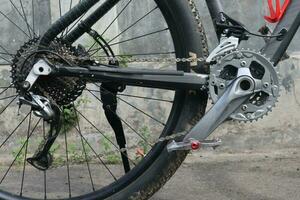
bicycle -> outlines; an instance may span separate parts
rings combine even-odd
[[[0,13],[15,29],[20,35],[9,44],[1,45],[0,58],[6,62],[2,70],[9,70],[9,76],[3,80],[1,95],[9,95],[2,98],[0,117],[3,129],[0,147],[3,163],[0,180],[0,199],[148,199],[167,182],[183,161],[190,150],[196,150],[202,147],[216,147],[221,144],[221,140],[205,140],[215,129],[228,118],[246,122],[257,120],[270,112],[278,99],[280,84],[276,66],[280,61],[299,27],[300,19],[300,0],[286,0],[283,6],[277,1],[275,10],[272,1],[268,1],[270,8],[270,15],[265,19],[271,22],[279,22],[272,34],[266,26],[261,30],[261,34],[252,33],[243,25],[226,14],[218,0],[206,0],[220,44],[209,54],[206,37],[201,19],[193,0],[159,0],[135,3],[139,6],[147,5],[146,12],[128,25],[129,18],[121,20],[125,12],[135,12],[136,7],[130,8],[134,1],[106,0],[102,1],[94,0],[69,1],[67,12],[63,15],[63,3],[58,1],[59,19],[47,29],[37,27],[37,20],[44,21],[35,15],[39,10],[35,1],[26,1],[28,7],[31,3],[31,18],[27,12],[25,2],[8,0],[7,4],[11,6],[14,13]],[[250,36],[265,37],[266,45],[259,50],[238,49],[240,42],[248,40]],[[130,30],[148,19],[151,27],[160,28],[147,33],[137,34]],[[119,34],[112,36],[109,32],[116,22],[123,27]],[[154,19],[159,25],[153,24],[149,18],[155,11],[161,20]],[[214,103],[213,107],[205,114],[209,95]],[[138,52],[127,42],[133,42],[146,52]],[[23,26],[19,26],[10,15],[17,17],[23,22]],[[21,139],[19,149],[11,151],[18,139]],[[99,32],[94,25],[100,22],[101,27]],[[105,18],[115,8],[113,17]],[[17,40],[24,42],[23,46],[15,44]],[[157,44],[153,52],[147,49]],[[16,45],[17,52],[8,47]],[[147,106],[138,101],[151,102]],[[160,40],[155,34],[164,34]],[[7,33],[7,29],[3,28],[2,34]],[[146,112],[141,107],[150,108]],[[107,121],[106,125],[98,124]],[[91,41],[88,45],[85,41]]]

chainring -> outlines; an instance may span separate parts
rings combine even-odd
[[[278,100],[280,83],[276,67],[272,64],[270,60],[265,57],[261,53],[250,50],[240,49],[242,50],[235,50],[224,55],[216,58],[216,64],[211,66],[209,87],[210,96],[214,104],[220,98],[228,87],[238,76],[239,70],[248,70],[252,80],[253,78],[260,89],[255,91],[255,93],[238,109],[231,115],[232,119],[245,122],[250,121],[257,120],[265,115],[272,110]]]
[[[58,39],[54,40],[51,44],[47,49],[48,53],[41,53],[33,54],[38,51],[39,42],[39,38],[36,38],[29,41],[22,46],[18,51],[13,60],[11,72],[11,77],[14,85],[20,94],[21,88],[21,84],[26,78],[30,72],[35,62],[40,58],[46,59],[55,65],[67,64],[70,67],[78,65],[82,62],[86,62],[88,56],[77,53],[76,48],[69,46]],[[58,77],[40,77],[35,85],[32,89],[34,93],[48,97],[52,100],[58,105],[68,105],[72,102],[76,100],[82,93],[86,86],[86,82],[80,78]]]

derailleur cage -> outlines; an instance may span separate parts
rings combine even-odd
[[[23,96],[19,98],[19,103],[18,101],[19,107],[19,108],[23,105],[27,105],[31,106],[32,109],[34,114],[38,117],[40,117],[44,119],[46,121],[48,121],[54,118],[55,116],[55,114],[52,108],[51,102],[45,97],[38,95],[32,94],[34,93],[30,93],[28,94]]]
[[[54,118],[49,121],[50,126],[50,130],[49,130],[47,135],[43,136],[45,137],[43,141],[40,144],[38,148],[32,157],[27,159],[27,162],[31,164],[34,167],[40,170],[44,171],[48,169],[49,169],[53,162],[53,157],[50,152],[50,150],[55,141],[59,134],[61,129],[61,123],[60,110],[57,106],[53,105]]]

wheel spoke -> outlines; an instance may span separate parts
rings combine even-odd
[[[36,36],[35,31],[35,11],[34,4],[34,0],[32,0],[31,4],[32,6],[32,26],[33,32]]]
[[[22,146],[15,157],[13,161],[10,165],[9,167],[1,179],[0,184],[1,185],[9,172],[16,161],[18,157],[19,157],[25,146],[28,141],[32,135],[38,125],[41,120],[41,118],[40,118],[29,135],[28,139],[22,144]]]
[[[14,5],[16,4],[11,1],[13,0],[9,0],[14,9],[15,9],[22,19],[26,24],[28,31],[31,37],[31,34],[30,29],[34,34],[34,31],[30,26],[27,19],[23,5],[21,1],[21,0],[20,1],[20,3],[23,14],[21,12],[17,7],[18,6]]]
[[[0,92],[0,97],[5,92],[12,87],[11,86],[13,86],[13,84],[11,84],[8,87],[1,87],[1,90],[3,88],[4,90],[2,92]],[[5,88],[5,89],[4,88]]]
[[[13,95],[1,98],[0,97],[0,101],[3,100],[9,99],[12,98],[19,96],[18,93],[17,95]]]
[[[62,9],[61,0],[59,0],[59,11],[60,19],[62,16]]]
[[[32,37],[29,24],[27,18],[24,8],[22,1],[23,0],[19,0],[21,7],[24,17],[23,19],[24,19],[29,33],[30,37],[31,39]]]
[[[68,29],[65,34],[66,36],[72,29],[73,31],[73,29],[81,20],[86,14],[85,12],[80,18],[78,18],[76,22],[69,28]]]
[[[5,14],[1,11],[0,10],[0,14],[3,16],[10,22],[18,29],[25,35],[29,38],[31,38],[27,33],[14,22]]]
[[[23,119],[16,127],[8,136],[1,144],[0,147],[1,150],[2,147],[10,138],[17,130],[23,123],[27,118],[31,112],[29,112]]]
[[[119,97],[118,98],[119,100],[130,106],[136,110],[140,112],[154,121],[155,121],[163,126],[167,125],[166,124],[157,119],[151,115],[142,110],[135,106],[123,99]],[[106,91],[110,93],[110,91],[106,90]]]
[[[91,183],[92,189],[94,192],[95,190],[94,184],[91,172],[89,163],[88,158],[88,157],[84,143],[83,138],[82,140],[82,136],[81,139],[82,149],[85,156],[85,160],[86,162],[89,175]],[[76,110],[75,112],[77,125],[80,136],[82,135],[80,126],[77,112]]]
[[[6,58],[5,58],[2,56],[0,56],[0,58],[6,61],[7,63],[7,64],[11,65],[13,63],[11,61]]]
[[[109,44],[113,41],[119,37],[124,33],[126,32],[137,24],[142,20],[152,13],[159,8],[157,6],[155,7],[140,18],[132,24],[129,26],[124,30],[120,33],[114,37],[108,42]]]
[[[100,157],[94,149],[87,140],[80,132],[77,128],[76,126],[75,129],[80,135],[80,136],[86,143],[93,152],[100,162],[106,169],[116,182],[117,178],[116,177],[108,167],[106,164]]]
[[[156,34],[169,30],[168,28],[166,28],[159,30],[155,31],[145,34],[138,36],[128,39],[124,40],[114,43],[110,44],[110,47],[120,44],[124,43],[138,39],[142,38]]]
[[[132,1],[133,0],[129,0],[129,2],[127,2],[127,3],[117,15],[106,28],[101,34],[102,37],[112,25],[119,17],[126,9]]]
[[[6,54],[11,56],[11,57],[15,56],[11,53],[9,53],[9,51],[0,44],[0,48],[5,51]],[[2,54],[4,54],[3,52]]]
[[[162,102],[173,103],[173,101],[171,100],[169,100],[157,98],[148,97],[135,95],[123,94],[120,93],[116,95],[121,96],[123,96],[133,98],[148,100],[158,101]],[[91,92],[95,92],[100,93],[100,91],[91,89],[84,89],[87,91]]]
[[[76,112],[88,122],[92,127],[96,129],[98,133],[99,133],[110,143],[116,148],[116,150],[120,152],[121,154],[122,152],[122,150],[118,148],[116,144],[115,144],[101,131],[86,117],[79,111],[75,108]],[[133,160],[128,157],[127,157],[131,163],[135,166],[136,166],[136,164]]]
[[[153,146],[147,141],[145,137],[144,137],[137,131],[128,123],[123,119],[115,112],[109,108],[109,111],[115,115],[124,123],[136,134],[145,142],[151,147]],[[89,92],[91,95],[92,93],[92,97],[93,96],[99,101],[103,104],[103,101],[98,97],[90,91]]]
[[[20,195],[22,198],[23,194],[24,181],[25,175],[26,161],[27,157],[28,143],[29,142],[26,142],[25,149],[25,154],[23,164],[22,180],[21,183]],[[30,112],[28,126],[27,135],[27,139],[28,141],[29,137],[31,126],[31,122],[32,112]]]
[[[14,102],[18,96],[17,96],[13,98],[0,112],[0,116],[13,102]]]
[[[47,199],[47,172],[45,169],[43,172],[44,177],[43,175],[44,185],[44,199]],[[47,138],[46,137],[45,128],[45,121],[44,119],[42,124],[43,128],[42,126],[43,132],[43,139]]]
[[[11,88],[15,88],[12,83],[10,86],[4,86],[0,87],[0,89],[6,89],[9,88],[7,89]],[[0,93],[0,95],[1,95],[1,94]]]
[[[71,9],[73,4],[73,0],[70,1],[69,12]],[[70,27],[67,27],[65,31],[66,31],[66,35],[68,32],[68,28]]]
[[[68,147],[67,134],[65,126],[63,128],[64,132],[65,146],[66,152],[65,150],[66,155],[67,167],[66,165],[67,169],[67,174],[68,184],[69,198],[71,198],[72,197],[71,188],[70,175],[69,162]]]

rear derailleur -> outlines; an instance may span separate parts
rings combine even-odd
[[[32,93],[29,93],[19,98],[19,106],[26,105],[31,106],[32,112],[37,116],[41,118],[51,126],[47,134],[44,135],[44,140],[40,143],[38,148],[35,152],[33,156],[27,159],[27,162],[31,164],[34,167],[40,170],[47,170],[52,165],[53,161],[53,157],[50,153],[50,149],[59,134],[61,127],[61,122],[60,111],[59,107],[53,104],[46,98],[42,96],[36,95]],[[45,131],[45,127],[43,124],[43,132]]]

